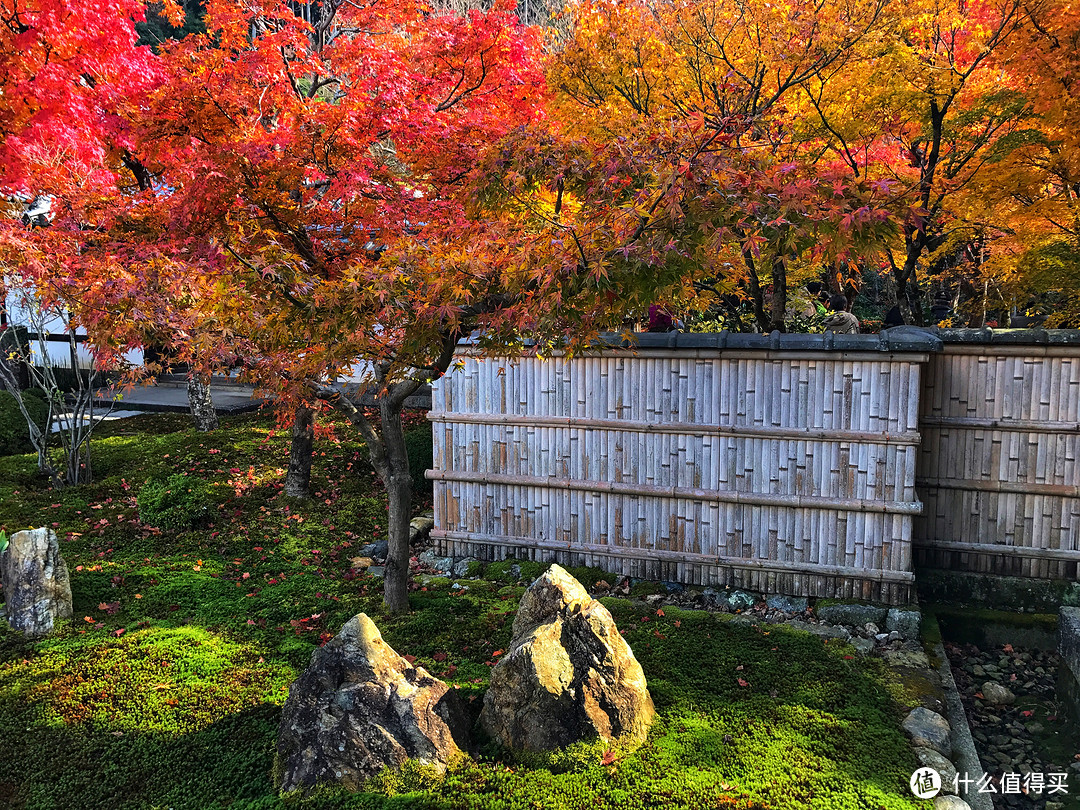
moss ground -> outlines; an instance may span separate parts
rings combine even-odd
[[[276,797],[271,782],[276,726],[287,688],[320,643],[359,610],[374,616],[389,644],[459,688],[478,707],[492,667],[508,644],[513,612],[524,587],[507,581],[509,565],[491,566],[465,590],[438,578],[412,592],[412,613],[399,617],[382,616],[378,581],[349,566],[359,547],[383,534],[386,503],[366,461],[366,450],[344,430],[319,440],[310,502],[291,501],[281,495],[288,436],[259,415],[232,418],[211,436],[193,433],[182,416],[150,415],[112,424],[94,448],[96,484],[62,493],[51,492],[34,475],[31,456],[0,457],[0,529],[53,525],[71,572],[76,619],[50,639],[32,644],[0,628],[0,807],[30,810],[207,810],[211,808],[474,808],[520,810],[575,808],[806,808],[888,810],[929,806],[911,799],[906,783],[915,763],[899,727],[899,704],[908,700],[875,662],[856,657],[848,647],[777,627],[738,625],[708,613],[653,610],[636,601],[605,600],[645,669],[659,717],[647,743],[633,752],[586,744],[547,758],[516,759],[489,747],[440,778],[417,768],[376,779],[368,792],[349,796],[329,790],[307,799]],[[140,524],[134,498],[145,481],[179,472],[196,477],[208,494],[205,515],[194,527],[167,531]],[[520,575],[532,578],[543,567],[526,563]]]

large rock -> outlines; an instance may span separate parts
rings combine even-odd
[[[941,788],[943,794],[955,794],[958,785],[956,768],[951,761],[933,749],[925,747],[916,747],[915,752],[920,765],[924,767],[930,767],[937,771],[941,779]]]
[[[946,757],[950,756],[952,752],[951,737],[951,730],[947,720],[941,715],[920,706],[915,708],[903,721],[902,726],[916,746],[923,746],[931,748]]]
[[[419,667],[414,667],[385,643],[373,622],[363,613],[349,620],[335,638],[313,653],[310,666],[292,685],[281,716],[278,743],[279,786],[282,791],[311,788],[320,783],[338,783],[353,791],[385,767],[397,768],[410,758],[442,769],[466,748],[469,723],[454,690]]]
[[[554,565],[531,585],[523,596],[513,626],[513,637],[508,654],[494,667],[481,716],[482,727],[496,740],[509,748],[536,751],[551,751],[581,740],[626,736],[638,740],[644,739],[655,713],[642,670],[606,608],[588,594],[584,587],[558,565]]]
[[[0,558],[0,574],[5,600],[5,614],[10,627],[32,638],[39,638],[51,633],[57,620],[72,618],[72,598],[68,570],[60,554],[56,534],[45,528],[15,532],[10,538],[8,547]]]
[[[916,610],[907,610],[899,608],[890,608],[887,614],[885,628],[887,632],[898,632],[901,638],[908,640],[918,640],[920,636],[921,622],[921,613]]]
[[[970,805],[966,802],[957,796],[941,794],[935,797],[933,801],[933,806],[934,810],[971,810]]]

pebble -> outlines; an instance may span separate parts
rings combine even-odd
[[[1010,705],[1014,703],[1016,698],[1013,692],[1005,686],[992,681],[987,681],[982,686],[982,693],[985,700],[993,704],[1000,705]]]

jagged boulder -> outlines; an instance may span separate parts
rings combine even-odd
[[[58,541],[55,533],[46,528],[15,532],[0,559],[0,574],[5,600],[5,614],[10,627],[32,638],[39,638],[50,634],[57,620],[72,618],[72,599],[68,569],[60,554]]]
[[[354,791],[385,767],[397,768],[410,758],[442,769],[467,748],[469,721],[454,689],[400,656],[384,641],[374,623],[362,612],[347,622],[337,636],[313,653],[310,667],[292,684],[282,713],[278,739],[278,787],[284,792],[297,789],[307,790],[321,783],[336,783]]]
[[[643,671],[606,608],[588,594],[582,585],[558,565],[554,565],[531,585],[523,596],[513,626],[513,637],[509,651],[493,669],[480,720],[489,735],[511,749],[535,751],[551,751],[582,740],[627,736],[639,740],[644,739],[655,714]]]

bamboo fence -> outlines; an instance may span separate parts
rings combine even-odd
[[[635,349],[610,349],[591,356],[505,359],[483,357],[467,346],[459,349],[458,366],[434,386],[433,395],[435,517],[434,537],[442,553],[490,560],[517,557],[593,566],[634,577],[805,595],[906,602],[912,597],[912,519],[922,510],[915,489],[921,363],[927,361],[924,342],[897,350],[875,336],[800,336],[708,341],[690,335],[646,341]]]
[[[920,424],[924,439],[918,458],[917,486],[927,509],[915,522],[916,562],[921,566],[956,570],[1052,579],[1077,577],[1080,518],[1080,349],[1077,332],[1029,330],[1010,334],[958,330],[938,332],[945,344],[942,352],[930,358],[923,389]]]

